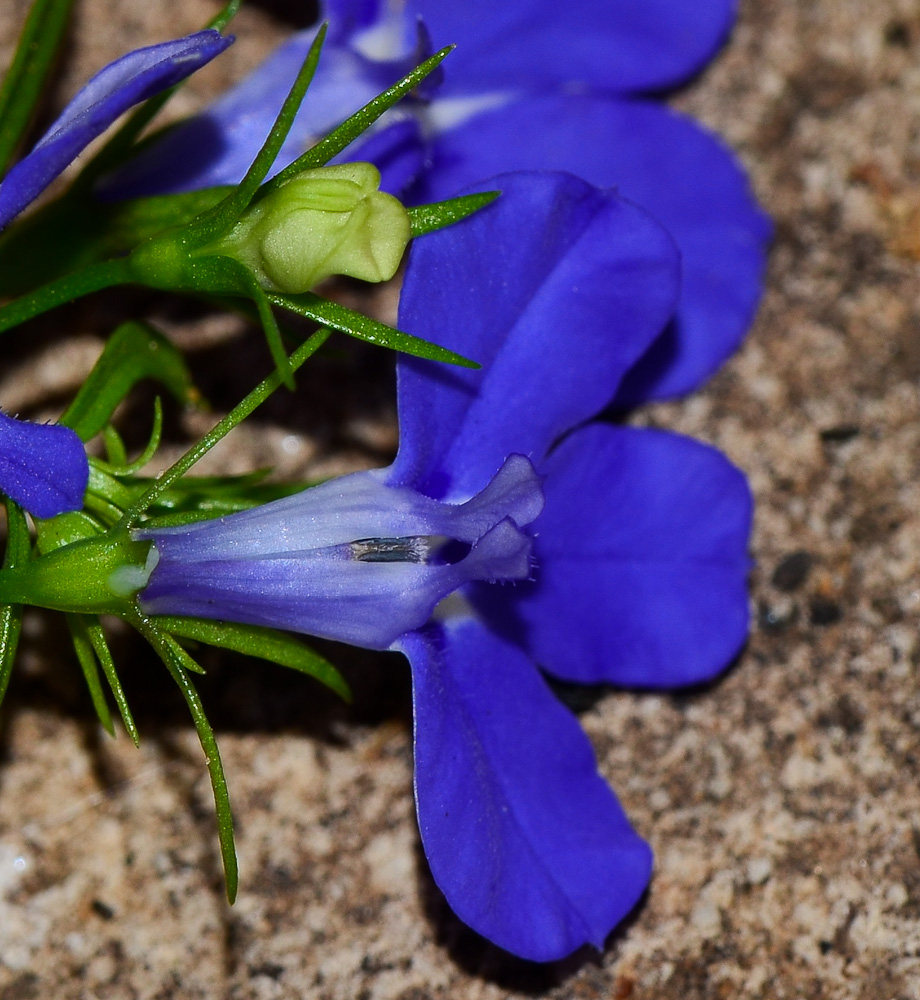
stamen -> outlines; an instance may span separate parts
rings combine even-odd
[[[409,536],[407,537],[381,537],[360,539],[350,543],[348,547],[354,559],[364,562],[383,563],[426,563],[431,549],[429,536]]]

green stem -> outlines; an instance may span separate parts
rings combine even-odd
[[[97,291],[117,285],[130,283],[134,280],[125,259],[116,259],[91,265],[80,271],[70,274],[51,282],[28,294],[23,296],[0,308],[0,333],[12,328],[48,311]]]

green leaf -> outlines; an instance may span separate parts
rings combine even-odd
[[[447,46],[429,58],[395,84],[376,97],[350,117],[331,133],[313,146],[259,189],[258,198],[264,197],[304,170],[324,165],[362,134],[388,110],[437,68],[455,46]]]
[[[379,322],[339,304],[324,299],[311,292],[298,295],[267,294],[269,301],[325,326],[373,344],[385,347],[419,357],[478,370],[479,364],[457,353]]]
[[[73,0],[35,0],[32,6],[20,36],[12,63],[0,87],[0,174],[5,173],[28,126],[40,98],[66,28]]]
[[[411,225],[411,235],[415,237],[426,234],[459,222],[490,204],[501,194],[498,190],[457,197],[441,202],[427,204],[408,208]]]
[[[0,705],[6,693],[15,659],[21,629],[23,609],[21,605],[4,604],[0,609]],[[7,515],[7,542],[3,568],[14,568],[28,562],[30,555],[30,544],[28,526],[22,509],[11,500],[5,499]]]
[[[275,630],[256,626],[191,618],[157,616],[157,623],[163,630],[176,636],[261,658],[292,669],[312,677],[335,692],[347,702],[351,702],[351,692],[346,682],[339,672],[329,661],[297,639]]]
[[[96,435],[110,419],[115,409],[137,382],[145,378],[154,378],[165,386],[179,402],[186,404],[197,399],[189,371],[181,354],[168,340],[146,323],[132,321],[120,325],[109,339],[101,355],[73,401],[59,421],[74,429],[83,441],[87,441]]]

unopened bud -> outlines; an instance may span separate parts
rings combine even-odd
[[[371,163],[356,162],[304,171],[250,207],[228,235],[205,252],[232,256],[246,265],[266,290],[294,294],[308,291],[330,275],[345,275],[371,282],[385,281],[394,276],[410,237],[410,221],[406,209],[395,197],[379,191],[380,173]]]

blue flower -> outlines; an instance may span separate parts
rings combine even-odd
[[[558,959],[587,942],[598,945],[636,903],[650,878],[651,855],[598,771],[589,741],[548,688],[540,669],[561,679],[666,688],[700,682],[724,668],[743,644],[747,628],[746,573],[751,504],[745,478],[715,450],[673,434],[586,422],[606,406],[620,381],[668,322],[679,297],[679,257],[669,234],[634,204],[568,174],[526,174],[501,177],[503,198],[471,219],[418,241],[411,252],[400,304],[400,325],[483,362],[475,372],[402,358],[397,372],[401,447],[391,468],[332,481],[306,493],[207,524],[145,532],[160,558],[140,599],[142,610],[255,622],[402,650],[413,672],[416,801],[422,842],[436,882],[462,921],[510,952],[536,961]]]
[[[174,40],[136,50],[111,63],[90,79],[71,101],[30,153],[11,169],[0,184],[0,229],[6,226],[44,190],[88,145],[128,109],[184,79],[223,51],[234,40],[214,30],[205,30]]]
[[[49,518],[64,512],[82,509],[89,473],[88,460],[82,443],[74,431],[64,426],[35,424],[19,420],[0,413],[0,490],[37,518]]]
[[[616,404],[624,406],[687,393],[718,369],[746,333],[760,299],[770,225],[755,203],[743,171],[720,139],[650,96],[683,82],[710,60],[726,37],[734,17],[735,0],[616,0],[583,0],[571,5],[552,0],[464,0],[410,0],[402,5],[378,0],[325,0],[332,31],[313,86],[275,168],[279,169],[398,75],[412,58],[421,17],[435,46],[456,43],[435,98],[348,151],[352,159],[370,159],[382,169],[385,190],[398,193],[412,178],[411,201],[437,200],[488,177],[513,170],[563,169],[602,187],[613,186],[653,214],[672,234],[684,258],[681,300],[672,322],[621,384]],[[155,148],[115,181],[108,195],[155,194],[239,181],[264,138],[315,32],[297,33],[248,79]]]

